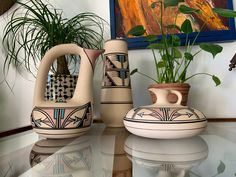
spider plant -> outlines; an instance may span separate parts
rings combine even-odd
[[[70,19],[63,17],[63,11],[54,7],[47,0],[45,4],[42,0],[30,0],[26,2],[17,1],[18,7],[13,11],[7,24],[4,29],[3,43],[6,53],[3,69],[5,77],[9,71],[10,66],[14,65],[19,72],[23,68],[27,70],[33,74],[38,65],[39,62],[47,50],[56,45],[64,43],[75,43],[86,48],[93,48],[97,49],[102,47],[104,27],[105,22],[102,18],[95,14],[90,12],[81,13]],[[70,74],[71,68],[68,67],[78,62],[75,56],[62,56],[52,68],[52,70],[56,75],[65,74]]]

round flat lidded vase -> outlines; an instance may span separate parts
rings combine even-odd
[[[127,43],[123,40],[119,39],[110,40],[106,41],[104,47],[105,51],[104,55],[105,57],[105,61],[104,74],[101,92],[101,119],[103,120],[107,127],[124,127],[123,118],[128,111],[133,108],[133,105],[131,89],[129,69],[128,54],[128,50]]]
[[[160,89],[155,89],[153,88],[148,91],[152,91],[158,98],[156,102],[152,105],[144,106],[132,109],[127,113],[124,119],[124,123],[127,130],[136,135],[149,138],[166,139],[174,139],[190,137],[194,136],[202,132],[207,126],[207,122],[206,118],[203,113],[195,109],[184,106],[181,105],[182,98],[182,94],[178,91],[174,90]],[[178,98],[177,103],[170,103],[166,97],[171,93],[175,94]]]

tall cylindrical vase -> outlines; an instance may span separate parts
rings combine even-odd
[[[105,124],[109,127],[124,127],[123,119],[126,114],[129,110],[133,108],[133,104],[132,97],[130,80],[129,69],[128,56],[128,52],[127,43],[123,40],[117,39],[112,40],[105,41],[105,62],[103,82],[101,92],[101,117]]]

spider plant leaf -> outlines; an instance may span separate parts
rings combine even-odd
[[[157,68],[164,68],[165,67],[165,63],[163,61],[159,61],[157,64]]]
[[[170,36],[167,41],[169,45],[170,46],[171,46],[175,47],[180,46],[181,42],[180,38],[178,37],[180,36],[174,35],[170,35]]]
[[[185,5],[180,5],[178,9],[179,11],[180,12],[184,14],[198,13],[200,10],[198,9],[191,8]]]
[[[145,41],[149,42],[153,42],[157,40],[157,36],[155,35],[148,35],[144,37],[145,39]]]
[[[192,26],[190,20],[186,19],[181,26],[181,31],[185,33],[186,34],[192,33],[193,31]]]
[[[193,60],[193,55],[191,53],[187,52],[185,52],[184,55],[185,59],[190,60],[190,61]]]
[[[236,11],[235,11],[228,9],[217,8],[213,8],[213,12],[214,12],[223,17],[231,18],[236,17]]]
[[[223,47],[219,45],[210,43],[202,43],[199,45],[201,49],[212,54],[213,55],[213,59],[218,53],[221,53],[223,49]]]
[[[138,69],[136,68],[130,72],[130,75],[132,75],[136,73],[137,71],[138,73]]]
[[[218,167],[217,166],[217,170],[218,174],[220,174],[224,172],[225,170],[225,165],[221,160],[220,163]]]
[[[180,27],[175,24],[170,24],[172,25],[167,25],[166,28],[169,29],[176,29],[180,32],[181,31]]]
[[[217,86],[221,84],[221,82],[219,78],[217,76],[214,75],[213,74],[212,79],[216,85]]]
[[[140,36],[144,35],[146,31],[142,25],[139,25],[132,28],[132,29],[128,31],[127,36],[131,35],[132,36]]]
[[[160,43],[154,43],[150,44],[146,47],[149,49],[164,49],[165,48],[164,44]]]
[[[186,70],[185,70],[180,74],[179,79],[179,81],[184,81],[186,78]]]
[[[180,0],[164,0],[164,7],[166,8],[172,6],[177,6],[179,4]]]
[[[175,58],[182,58],[182,54],[181,51],[176,48],[173,48],[174,59]]]
[[[152,2],[150,7],[153,9],[156,7],[158,6],[156,5],[160,2],[156,1],[154,2]]]

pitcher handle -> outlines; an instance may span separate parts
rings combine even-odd
[[[170,93],[175,94],[177,97],[178,98],[176,103],[173,104],[180,105],[181,105],[182,99],[183,98],[181,92],[180,92],[176,90],[170,90]]]
[[[48,73],[54,61],[55,60],[60,56],[70,54],[80,55],[82,59],[83,58],[87,58],[92,66],[91,69],[93,69],[94,63],[94,57],[95,57],[99,54],[97,53],[96,52],[96,56],[91,56],[90,51],[88,48],[85,53],[84,49],[79,46],[75,44],[61,44],[51,48],[51,49],[47,51],[41,61],[37,75],[34,94],[34,105],[38,104],[36,103],[44,102],[44,93],[46,86],[46,82]],[[99,52],[101,53],[104,51],[102,50]]]
[[[174,106],[178,105],[176,106],[181,106],[182,99],[182,95],[181,92],[180,92],[176,90],[165,89],[149,88],[149,91],[153,92],[156,96],[158,98],[157,101],[151,106]],[[171,103],[169,102],[167,97],[169,93],[175,94],[176,95],[178,99],[176,103]]]

